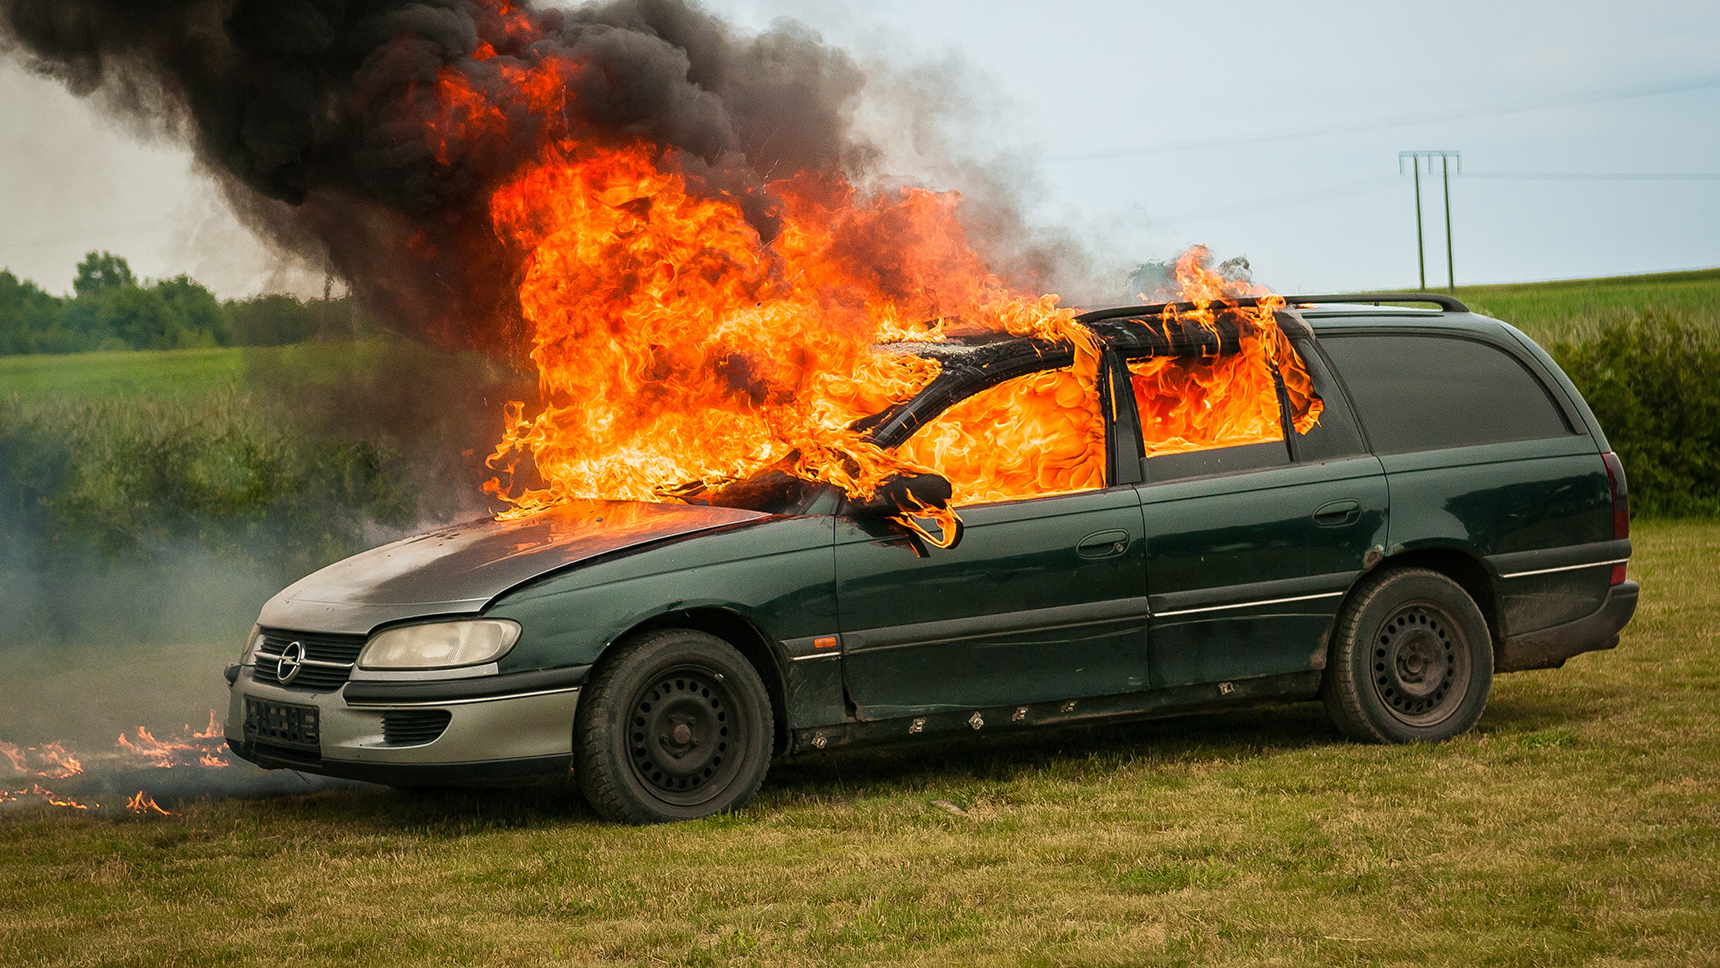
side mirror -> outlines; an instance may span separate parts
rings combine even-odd
[[[903,527],[935,547],[946,549],[954,548],[960,543],[964,529],[963,522],[950,505],[953,489],[949,481],[941,475],[929,473],[893,475],[880,485],[870,500],[849,505],[854,514],[887,519]],[[942,534],[935,534],[919,522],[923,519],[935,523]]]

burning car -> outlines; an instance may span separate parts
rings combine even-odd
[[[918,391],[855,425],[866,441],[921,473],[894,475],[867,499],[781,469],[645,501],[569,500],[516,516],[437,530],[366,552],[306,577],[271,599],[233,667],[227,736],[235,754],[260,765],[409,786],[574,781],[603,817],[636,823],[696,817],[740,807],[758,790],[773,756],[836,747],[1145,718],[1271,701],[1322,700],[1343,734],[1371,742],[1439,741],[1468,729],[1484,711],[1493,673],[1556,666],[1580,652],[1612,647],[1634,610],[1638,586],[1625,578],[1629,523],[1624,471],[1578,392],[1547,355],[1516,330],[1443,296],[1398,294],[1123,308],[1076,317],[1088,340],[983,333],[888,345],[883,351],[937,364]]]

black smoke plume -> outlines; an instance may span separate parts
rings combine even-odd
[[[757,36],[744,36],[683,0],[613,0],[569,10],[540,9],[522,0],[0,0],[0,36],[29,66],[114,109],[186,139],[244,218],[269,239],[342,276],[391,327],[453,347],[524,348],[516,297],[520,256],[497,242],[486,206],[494,189],[554,138],[601,144],[643,138],[664,149],[663,163],[685,172],[694,189],[736,198],[765,239],[773,237],[772,202],[762,187],[766,178],[803,170],[862,169],[874,151],[848,137],[850,115],[865,78],[851,58],[787,21]],[[507,123],[462,143],[438,135],[436,82],[449,71],[507,115]],[[558,70],[571,108],[554,117],[529,110],[508,79],[510,68]]]

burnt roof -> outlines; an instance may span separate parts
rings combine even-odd
[[[1318,304],[1432,303],[1444,312],[1465,313],[1470,310],[1452,295],[1420,292],[1377,292],[1275,297],[1246,297],[1204,307],[1188,301],[1093,310],[1074,317],[1104,344],[1127,358],[1215,356],[1238,352],[1244,319],[1240,309],[1255,307],[1265,298],[1282,298],[1287,307],[1273,313],[1281,329],[1312,339],[1313,333],[1295,307]],[[1075,349],[1069,342],[996,333],[955,335],[942,342],[907,342],[881,345],[880,351],[912,354],[941,363],[940,374],[911,399],[855,424],[880,446],[894,446],[957,400],[1012,378],[1040,370],[1072,365]],[[1202,309],[1212,311],[1215,323],[1209,328],[1190,317]]]
[[[904,342],[879,345],[879,351],[907,354],[939,362],[940,374],[911,399],[855,425],[882,446],[894,446],[957,400],[1015,377],[1074,364],[1075,347],[1066,341],[991,332],[953,336],[942,342]],[[1075,317],[1105,345],[1129,358],[1218,356],[1238,352],[1244,319],[1235,306],[1214,308],[1214,326],[1208,327],[1188,317],[1192,304],[1171,304],[1182,312],[1165,315],[1166,305],[1099,310]],[[1306,333],[1306,326],[1291,313],[1276,313],[1281,325]]]

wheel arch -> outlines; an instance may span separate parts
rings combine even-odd
[[[1380,573],[1387,569],[1422,568],[1438,573],[1458,584],[1474,601],[1485,619],[1496,657],[1507,633],[1497,578],[1481,559],[1465,551],[1447,547],[1430,547],[1404,551],[1386,558],[1358,579],[1346,597],[1346,608],[1363,578]]]
[[[661,629],[682,628],[705,632],[726,642],[742,655],[758,674],[771,700],[773,728],[773,756],[787,752],[789,739],[786,676],[780,659],[771,639],[747,618],[733,610],[716,606],[699,606],[660,613],[633,626],[614,640],[620,642],[642,633]]]

